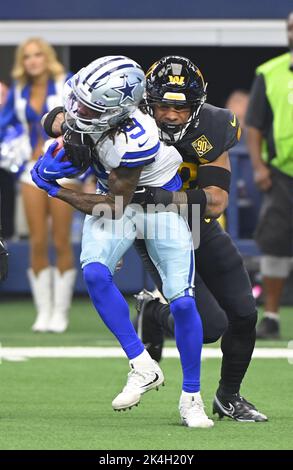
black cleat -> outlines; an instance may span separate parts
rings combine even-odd
[[[279,339],[280,337],[280,326],[278,321],[268,317],[263,317],[256,328],[256,335],[257,339]]]
[[[219,398],[218,394],[215,395],[213,403],[213,414],[218,414],[220,419],[221,419],[225,416],[240,422],[263,422],[268,421],[268,418],[257,410],[254,405],[245,400],[239,393],[225,398]]]
[[[279,339],[280,337],[280,330],[279,323],[278,321],[268,317],[263,317],[256,329],[256,338],[259,339]]]
[[[161,360],[164,341],[164,336],[163,327],[155,320],[152,310],[152,303],[160,300],[145,289],[136,296],[137,302],[136,301],[137,318],[134,323],[137,325],[137,330],[138,334],[145,346],[151,357],[157,362]]]

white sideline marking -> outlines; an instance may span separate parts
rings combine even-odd
[[[0,350],[0,360],[17,361],[25,360],[27,358],[125,358],[125,355],[121,348],[115,347],[6,347],[2,347]],[[279,348],[256,348],[254,351],[253,358],[278,359],[293,359],[293,349]],[[217,348],[204,348],[202,354],[202,359],[213,358],[221,358],[222,356],[221,350]],[[177,349],[168,347],[163,349],[163,358],[177,358],[179,357]]]

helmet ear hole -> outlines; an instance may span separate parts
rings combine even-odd
[[[187,131],[190,125],[197,127],[199,123],[199,119],[200,111],[206,99],[206,89],[207,85],[198,67],[185,57],[179,56],[166,56],[151,66],[146,75],[146,100],[148,112],[154,117],[154,105],[162,103],[167,106],[185,107],[189,106],[192,111],[187,123],[183,125],[174,125],[157,121],[157,125],[161,130],[161,138],[167,143],[174,143],[182,138]]]

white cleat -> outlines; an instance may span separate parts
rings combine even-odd
[[[139,404],[141,397],[141,395],[152,389],[158,389],[160,385],[164,384],[164,378],[163,373],[157,363],[153,361],[142,366],[135,368],[131,361],[129,362],[131,370],[128,374],[127,384],[112,402],[112,406],[115,411],[125,410]]]
[[[180,398],[179,406],[179,410],[182,424],[188,427],[197,428],[209,428],[214,426],[214,422],[210,419],[209,419],[204,410],[204,405],[201,396],[199,392],[192,394],[183,393]]]

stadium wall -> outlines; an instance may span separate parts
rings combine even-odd
[[[0,283],[0,294],[11,294],[15,293],[20,294],[26,294],[30,293],[30,289],[27,275],[27,271],[29,264],[29,245],[27,240],[8,243],[9,257],[9,275],[7,280]],[[132,294],[137,293],[145,287],[152,290],[153,284],[150,278],[145,272],[143,268],[142,263],[134,248],[131,248],[126,254],[123,259],[123,265],[121,270],[114,274],[114,278],[115,282],[120,290],[125,294]],[[75,263],[78,273],[75,290],[76,294],[85,294],[87,291],[83,278],[79,262],[80,250],[80,243],[74,243],[73,246],[74,249]],[[50,257],[51,263],[54,259],[54,252],[52,247],[50,247]]]
[[[1,5],[0,18],[6,20],[37,19],[102,19],[195,19],[280,19],[285,18],[292,7],[292,0],[283,0],[279,2],[272,0],[247,0],[243,2],[232,0],[226,0],[219,2],[219,0],[198,0],[194,1],[186,0],[181,0],[180,7],[176,0],[150,0],[146,2],[142,2],[135,0],[125,0],[121,2],[117,0],[102,1],[98,0],[64,0],[52,0],[42,3],[38,0],[16,0],[12,2],[5,2]]]

